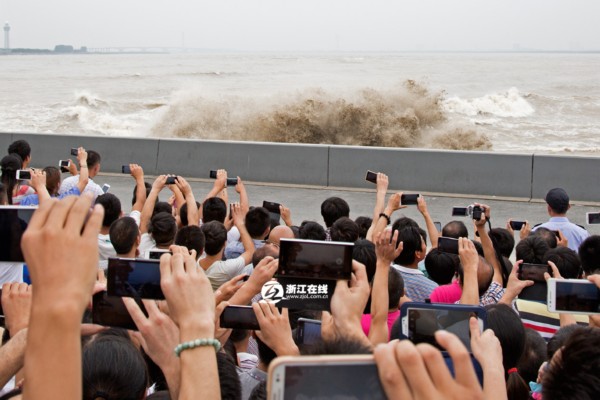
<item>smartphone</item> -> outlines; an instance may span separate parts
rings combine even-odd
[[[587,224],[589,225],[596,224],[600,224],[600,213],[597,213],[589,212],[586,214],[587,218]]]
[[[27,170],[17,170],[16,173],[16,179],[19,180],[30,180],[31,178],[31,171]]]
[[[78,154],[78,148],[71,148],[70,150],[70,154],[73,156],[77,156]]]
[[[92,301],[92,323],[104,326],[122,328],[132,330],[138,330],[126,307],[121,297],[109,296],[106,290],[98,293],[94,294]],[[142,302],[138,300],[136,300],[145,316],[149,316]]]
[[[217,171],[215,170],[210,170],[209,174],[209,178],[214,179],[218,178],[217,177]]]
[[[371,182],[375,184],[377,183],[377,173],[376,173],[372,171],[368,170],[366,174],[365,180]]]
[[[69,168],[71,164],[71,160],[69,159],[67,160],[59,160],[59,167],[62,168]]]
[[[122,173],[125,174],[129,174],[131,173],[131,169],[129,165],[122,165]]]
[[[278,223],[280,222],[281,215],[280,214],[280,204],[275,202],[263,201],[263,203],[262,207],[266,209],[269,213],[272,220]]]
[[[487,326],[487,314],[485,308],[478,306],[454,304],[428,303],[409,302],[402,305],[400,312],[400,339],[410,339],[414,344],[423,343],[428,343],[441,350],[444,351],[442,347],[438,345],[434,335],[437,330],[444,330],[456,334],[470,352],[470,335],[469,320],[473,315],[477,318],[480,330],[483,331]]]
[[[108,262],[107,277],[107,291],[110,296],[129,297],[138,299],[143,298],[150,299],[163,300],[164,298],[160,285],[160,260],[154,260],[131,259],[121,258],[109,258]]]
[[[2,289],[0,286],[0,327],[4,327],[5,325],[5,321],[3,309],[1,299],[2,293]]]
[[[573,314],[600,314],[600,289],[593,283],[587,280],[573,279],[558,280],[554,278],[550,278],[547,283],[548,287],[547,298],[548,311],[561,313],[562,312]]]
[[[545,272],[551,273],[551,268],[545,264],[530,264],[524,263],[519,266],[518,276],[520,280],[533,280],[534,282],[533,286],[525,287],[518,296],[518,299],[546,303],[547,299],[547,285],[544,276]]]
[[[168,185],[172,184],[176,184],[175,183],[177,179],[177,177],[175,176],[168,176],[165,183]]]
[[[435,229],[436,227],[437,232],[441,233],[442,231],[442,227],[441,222],[435,221],[434,223]]]
[[[102,187],[102,192],[106,194],[109,190],[111,186],[108,184],[104,184]]]
[[[161,256],[166,253],[168,253],[172,254],[172,252],[168,250],[160,249],[153,249],[145,251],[144,256],[145,259],[154,260],[160,260]]]
[[[21,239],[37,207],[25,206],[0,206],[0,262],[8,262],[12,263],[25,261],[21,249]]]
[[[472,212],[472,219],[477,221],[481,220],[483,213],[484,215],[484,210],[482,207],[478,206],[473,206],[471,210]]]
[[[469,215],[468,208],[469,207],[453,207],[452,210],[452,216],[467,216]]]
[[[401,204],[404,205],[417,205],[420,194],[403,194],[401,197]]]
[[[237,185],[238,181],[238,180],[237,176],[236,178],[227,178],[226,182],[226,186],[233,186]],[[210,178],[212,179],[216,179],[217,177],[217,171],[215,170],[210,170],[209,175]]]
[[[345,242],[333,242],[293,239],[286,239],[282,238],[280,242],[279,265],[276,276],[294,278],[309,278],[339,280],[348,280],[351,278],[352,266],[352,251],[354,244]]]
[[[260,330],[260,326],[253,309],[251,306],[228,306],[223,309],[220,318],[220,327],[224,328],[254,330]]]
[[[387,398],[380,382],[377,367],[372,355],[327,355],[323,356],[316,356],[278,357],[270,363],[267,382],[267,399],[292,399],[363,399],[382,400]]]
[[[510,227],[515,231],[520,231],[522,228],[526,223],[525,221],[510,220]]]
[[[458,247],[458,240],[459,239],[441,236],[438,239],[438,249],[443,252],[447,253],[456,254],[458,255],[459,248]]]
[[[317,320],[302,318],[298,318],[298,325],[296,329],[296,337],[298,345],[303,345],[307,346],[314,345],[318,343],[322,340],[321,333],[321,321]]]

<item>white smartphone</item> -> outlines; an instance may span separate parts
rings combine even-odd
[[[16,179],[19,180],[30,180],[31,178],[31,171],[27,170],[17,170],[16,173]]]
[[[600,314],[600,289],[593,283],[584,279],[560,279],[550,278],[547,283],[548,288],[547,297],[547,303],[548,311],[560,313],[562,312],[572,314]]]
[[[71,160],[69,159],[65,160],[59,160],[59,167],[68,168],[69,168],[71,164]]]
[[[102,187],[102,192],[106,194],[109,190],[111,186],[108,184],[104,184]]]
[[[600,212],[589,212],[586,214],[587,218],[587,224],[589,225],[596,224],[600,224]]]
[[[317,356],[279,357],[272,361],[269,367],[267,385],[267,399],[278,400],[305,398],[337,398],[360,399],[367,398],[377,400],[386,398],[384,390],[380,382],[377,367],[372,355],[328,355],[324,356]]]

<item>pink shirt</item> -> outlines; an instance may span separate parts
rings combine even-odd
[[[451,284],[443,285],[438,287],[434,289],[430,296],[431,303],[442,303],[453,304],[457,301],[459,301],[462,293],[462,290],[459,284],[458,280],[454,280]]]
[[[400,314],[400,310],[395,310],[397,311],[389,312],[387,320],[388,328],[388,339],[391,335],[391,328],[395,321],[399,318]],[[361,321],[362,328],[366,336],[368,336],[370,330],[371,320],[371,314],[363,314]]]

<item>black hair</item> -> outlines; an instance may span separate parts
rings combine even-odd
[[[489,231],[489,235],[492,240],[494,244],[494,248],[504,257],[510,258],[514,248],[515,242],[514,237],[507,229],[501,228],[494,228]]]
[[[22,161],[25,161],[31,154],[31,148],[29,144],[26,140],[17,140],[10,144],[7,150],[7,154],[15,153],[19,155]]]
[[[583,241],[579,247],[578,253],[580,258],[581,264],[583,270],[587,276],[600,272],[600,235],[592,235],[587,238]]]
[[[218,351],[216,354],[219,379],[221,396],[222,399],[228,399],[237,400],[241,399],[242,394],[241,389],[241,385],[238,374],[237,375],[236,365],[229,355]]]
[[[493,279],[494,271],[492,265],[490,265],[484,257],[480,255],[479,260],[477,273],[478,289],[479,297],[483,296],[488,289]],[[461,287],[464,283],[464,270],[462,264],[459,263],[457,273],[458,271],[459,280]],[[487,278],[484,280],[479,278],[481,277],[480,270],[484,265],[488,269],[489,273],[483,277]]]
[[[392,233],[396,230],[400,230],[411,227],[418,229],[425,243],[427,242],[427,232],[421,228],[416,221],[406,216],[402,216],[394,221],[392,225]]]
[[[396,264],[404,266],[410,265],[414,263],[416,258],[415,252],[422,250],[423,239],[419,228],[412,227],[406,227],[398,231],[398,241],[403,241],[403,250],[400,254],[394,261]]]
[[[338,197],[330,197],[324,201],[321,205],[321,214],[324,220],[326,227],[331,227],[336,220],[342,217],[349,217],[350,209],[348,203],[344,200]]]
[[[400,272],[394,268],[389,268],[388,277],[388,296],[389,300],[388,310],[397,310],[399,307],[399,302],[405,291],[403,278]]]
[[[94,204],[100,204],[104,209],[104,215],[102,225],[104,227],[110,227],[112,223],[118,219],[121,215],[122,210],[120,201],[118,197],[111,193],[106,193],[97,197]]]
[[[137,184],[136,184],[133,189],[132,202],[131,204],[133,205],[136,203],[137,199]],[[147,199],[149,195],[152,188],[152,185],[147,182],[144,182],[144,184],[146,191],[146,197]]]
[[[529,387],[523,379],[518,371],[507,373],[511,368],[516,368],[525,350],[526,337],[525,330],[521,320],[511,307],[503,304],[486,305],[488,328],[492,330],[498,339],[502,349],[503,359],[503,363],[507,385],[507,391],[508,399],[512,400],[529,399]]]
[[[227,231],[225,227],[222,222],[216,221],[210,221],[212,222],[204,223],[201,227],[201,229],[204,234],[205,238],[205,246],[204,250],[208,256],[213,256],[219,253],[223,248],[227,241]]]
[[[148,374],[144,360],[141,354],[135,347],[130,339],[113,335],[96,336],[82,348],[82,373],[83,399],[88,400],[116,398],[123,399],[143,399],[148,383]]]
[[[586,327],[572,333],[562,349],[560,355],[555,355],[549,364],[542,381],[542,395],[544,400],[565,399],[578,399],[591,400],[600,398],[600,329],[593,327]]]
[[[167,246],[173,243],[177,230],[177,226],[175,218],[170,214],[166,212],[159,212],[152,217],[149,225],[148,232],[152,237],[156,243],[157,246]]]
[[[7,200],[9,205],[13,205],[12,201],[14,189],[18,184],[16,177],[16,171],[22,168],[22,159],[16,154],[10,154],[2,158],[0,162],[1,176],[1,182],[6,186]]]
[[[172,215],[173,214],[173,210],[172,205],[166,202],[156,202],[153,210],[152,217],[159,213],[164,212]]]
[[[352,243],[359,239],[359,228],[357,224],[348,217],[342,217],[335,221],[330,230],[331,240],[338,242],[350,242]]]
[[[571,324],[562,327],[556,331],[556,332],[549,340],[547,344],[547,358],[548,360],[552,359],[555,353],[564,346],[566,342],[573,333],[578,330],[584,327],[576,324]]]
[[[557,238],[555,232],[543,227],[539,227],[528,236],[536,236],[540,237],[548,244],[549,248],[556,248],[558,243]]]
[[[0,182],[0,205],[3,205],[8,204],[8,200],[5,186],[4,184]]]
[[[212,197],[207,199],[206,199],[202,205],[202,217],[203,223],[214,221],[224,223],[227,215],[227,206],[224,200],[218,197]]]
[[[364,216],[359,216],[359,217],[355,219],[355,223],[358,225],[359,229],[359,238],[361,239],[365,239],[368,232],[372,224],[372,218],[371,218]]]
[[[299,239],[316,240],[326,240],[326,233],[324,228],[319,223],[312,221],[303,221],[299,228]]]
[[[48,166],[42,169],[46,174],[46,187],[50,195],[54,196],[58,193],[61,180],[61,174],[60,170],[56,167],[52,166]]]
[[[201,256],[204,250],[205,244],[205,236],[203,232],[199,226],[189,225],[190,226],[185,226],[177,231],[175,238],[174,244],[180,246],[185,246],[189,250],[195,250],[197,254],[197,258]]]
[[[306,347],[301,350],[302,355],[338,355],[361,354],[372,354],[372,350],[362,342],[348,336],[339,335],[333,340],[323,340],[314,346]]]
[[[110,240],[117,254],[127,254],[132,248],[134,246],[139,235],[139,228],[135,220],[131,217],[126,216],[118,219],[111,224],[109,231]]]
[[[530,328],[525,329],[526,336],[525,349],[523,355],[517,365],[518,372],[524,380],[526,382],[535,382],[537,379],[539,369],[542,364],[547,358],[547,347],[546,342],[538,332]]]
[[[265,233],[270,227],[270,222],[271,220],[269,212],[263,207],[254,207],[248,211],[245,217],[245,222],[246,228],[250,236],[254,239],[263,240],[269,232]]]
[[[366,266],[367,279],[369,283],[372,283],[376,270],[377,257],[374,243],[365,239],[359,239],[354,244],[352,252],[352,259],[357,261]],[[369,293],[369,297],[364,310],[364,314],[370,314],[371,304],[371,293]]]
[[[458,255],[443,252],[437,248],[434,248],[429,251],[424,261],[426,269],[430,279],[437,283],[439,285],[449,284],[457,272],[460,264],[460,260]]]
[[[578,254],[573,250],[567,247],[561,246],[547,251],[544,257],[544,264],[551,260],[556,265],[562,277],[566,279],[577,279],[581,277],[581,263]]]
[[[179,211],[179,215],[181,223],[181,225],[185,227],[189,225],[188,217],[187,202],[186,202],[180,207]],[[198,209],[201,205],[200,203],[196,201],[196,206]]]
[[[255,268],[265,257],[270,256],[276,259],[279,258],[279,249],[272,245],[267,244],[255,250],[252,256],[252,263]]]
[[[545,240],[538,236],[529,236],[522,240],[517,244],[516,249],[516,256],[517,260],[521,260],[525,263],[542,264],[546,253],[550,248]]]
[[[268,346],[256,336],[255,335],[256,344],[257,342],[259,360],[266,366],[268,366],[271,362],[273,360],[277,357],[277,354]]]
[[[451,221],[445,225],[442,230],[442,236],[447,237],[455,238],[457,239],[461,237],[468,238],[468,230],[465,224],[461,221]]]
[[[101,157],[99,153],[93,150],[87,150],[87,165],[90,169],[101,163]]]
[[[262,381],[264,382],[259,382],[254,388],[251,393],[248,399],[249,400],[266,400],[267,396],[266,381]]]

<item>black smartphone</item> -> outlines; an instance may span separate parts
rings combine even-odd
[[[352,265],[352,253],[354,243],[317,241],[310,240],[288,239],[281,239],[280,246],[278,276],[293,278],[314,278],[318,279],[347,280],[351,279]]]
[[[366,174],[365,180],[376,184],[377,182],[377,173],[376,173],[372,171],[368,170]]]
[[[403,194],[401,197],[401,204],[404,205],[417,205],[420,194]]]
[[[209,178],[214,179],[218,178],[217,177],[217,171],[215,170],[210,170],[209,174]]]
[[[106,290],[98,293],[94,294],[92,301],[92,323],[104,326],[122,328],[132,330],[138,330],[126,307],[121,297],[109,296]],[[145,316],[149,316],[142,302],[138,300],[136,300]]]
[[[70,150],[70,154],[73,156],[77,156],[78,154],[78,148],[71,148]]]
[[[71,160],[59,160],[59,167],[62,173],[63,172],[67,172],[69,171],[68,167],[69,169],[71,162]]]
[[[266,209],[269,213],[272,220],[278,223],[280,222],[281,215],[280,214],[280,204],[275,202],[263,201],[263,203],[262,207]]]
[[[525,224],[527,222],[523,221],[519,221],[513,220],[511,221],[510,222],[510,227],[515,231],[520,231]]]
[[[442,232],[442,227],[441,222],[436,221],[434,222],[434,226],[435,226],[437,231],[440,233]]]
[[[298,318],[298,325],[296,329],[296,337],[298,345],[303,345],[307,346],[314,345],[318,343],[322,340],[321,333],[321,321],[317,320],[302,318]]]
[[[452,216],[467,216],[469,215],[468,211],[468,207],[453,207],[452,210]]]
[[[23,206],[0,206],[0,262],[23,262],[24,258],[21,249],[21,239],[37,207]]]
[[[160,260],[161,256],[166,253],[168,253],[172,254],[172,252],[168,250],[159,250],[155,249],[153,250],[147,250],[144,255],[145,260],[146,259],[153,260]]]
[[[251,306],[227,306],[220,315],[220,327],[225,328],[253,330],[260,330],[260,326],[253,309]]]
[[[107,277],[107,291],[110,296],[141,298],[163,300],[164,296],[161,289],[160,282],[160,260],[154,260],[131,259],[117,258],[109,258],[108,262]]]
[[[520,280],[530,280],[535,281],[533,285],[523,289],[519,295],[519,299],[539,302],[543,303],[547,303],[547,284],[544,277],[544,273],[547,272],[551,274],[551,268],[546,264],[532,264],[524,263],[519,266],[518,276]]]
[[[16,173],[16,179],[19,180],[30,180],[31,178],[31,171],[27,170],[17,170]]]
[[[0,327],[4,327],[5,325],[5,320],[2,305],[1,298],[2,294],[2,290],[0,286]]]
[[[482,207],[478,206],[474,206],[472,209],[472,216],[473,220],[480,221],[484,213],[484,209]]]
[[[458,239],[449,237],[440,236],[438,239],[438,249],[443,252],[454,254],[458,255],[459,251],[458,244]]]
[[[131,169],[129,165],[122,165],[122,173],[125,174],[129,174],[131,173]]]
[[[177,177],[175,176],[168,176],[165,183],[168,185],[172,184],[176,184],[175,183],[177,179]]]
[[[237,176],[236,178],[227,178],[226,182],[226,186],[233,186],[237,185],[238,181],[238,180]],[[217,177],[217,171],[215,170],[210,170],[209,175],[210,178],[212,179],[216,179]]]

